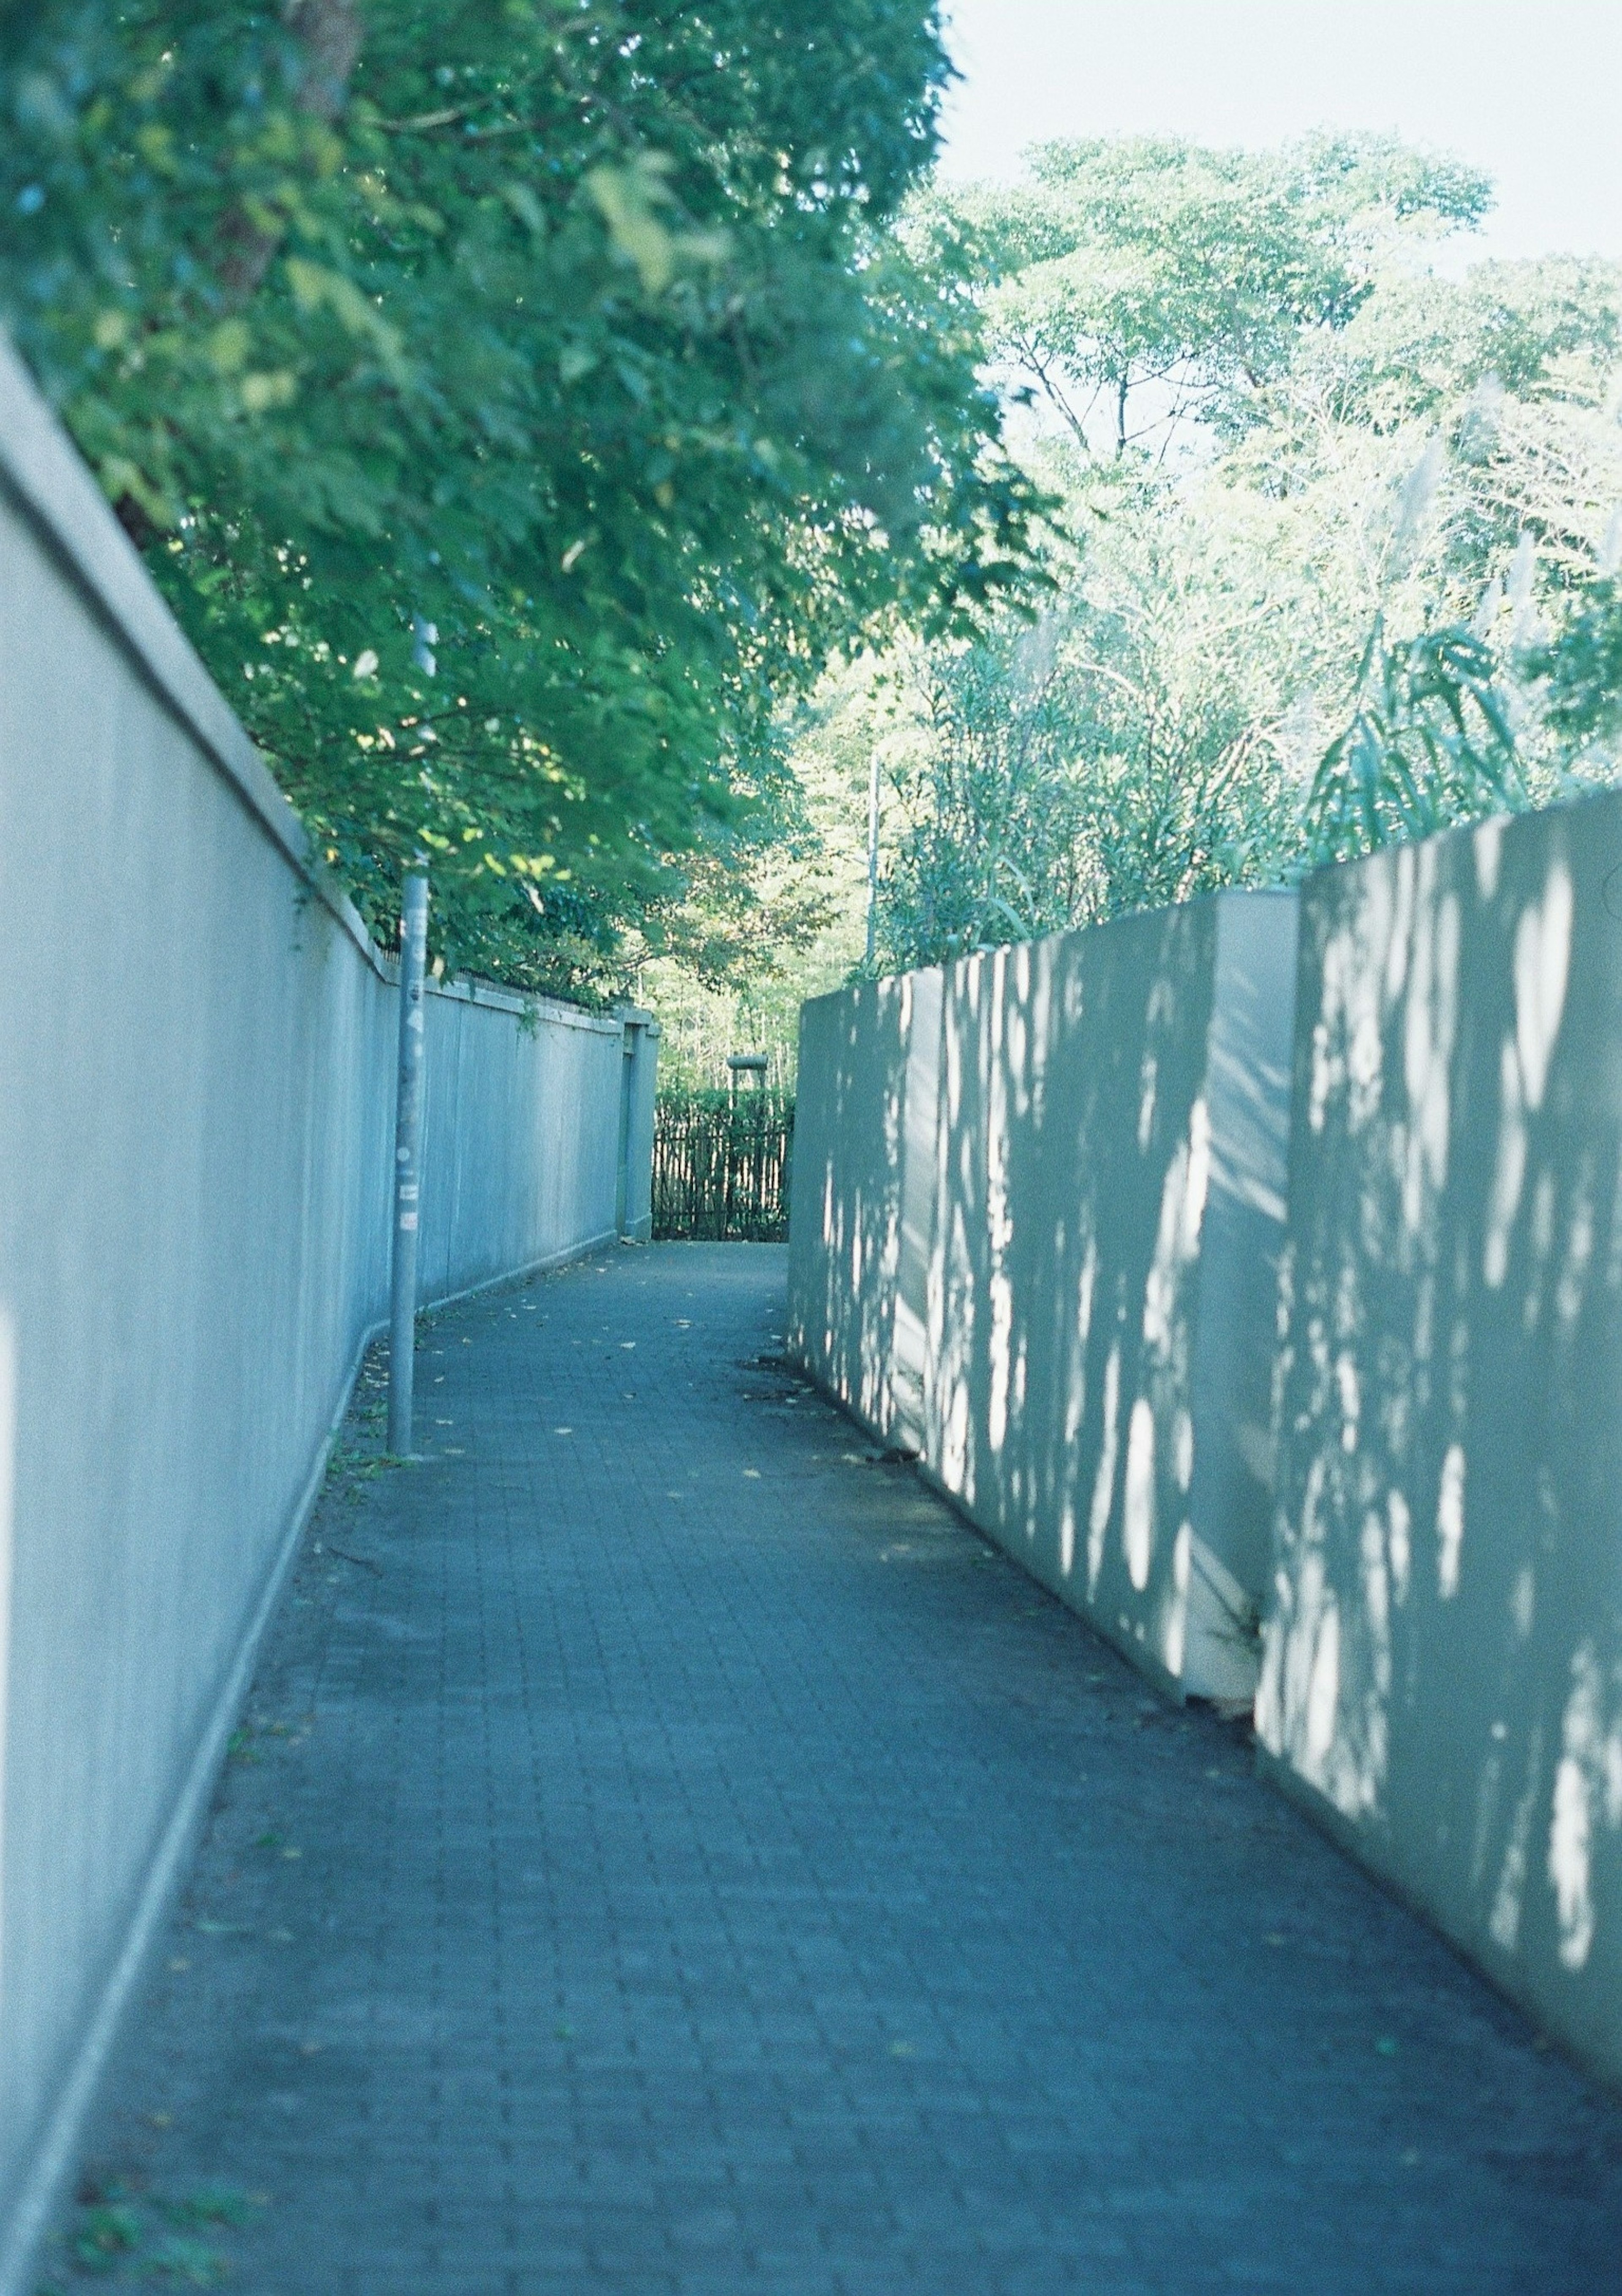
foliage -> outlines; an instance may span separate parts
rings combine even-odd
[[[968,237],[980,267],[995,344],[1015,374],[1043,397],[1081,447],[1090,447],[1102,413],[1117,453],[1159,433],[1162,449],[1181,419],[1196,409],[1215,414],[1235,391],[1252,392],[1290,367],[1305,333],[1344,328],[1371,294],[1373,261],[1393,237],[1475,224],[1491,203],[1487,181],[1470,169],[1374,136],[1319,136],[1275,154],[1219,151],[1160,139],[1047,143],[1030,152],[1028,182],[1014,187],[984,187],[944,202],[945,219]],[[1136,420],[1132,408],[1148,392],[1151,403]]]
[[[959,649],[937,648],[899,661],[898,708],[925,737],[921,744],[892,743],[889,778],[910,816],[885,870],[881,911],[882,957],[896,966],[966,954],[990,942],[1023,939],[1077,921],[1087,913],[1094,875],[1083,791],[1069,768],[1067,703],[1072,698],[1056,657],[1055,632],[1051,622],[1028,630],[1003,629],[987,641]]]
[[[927,201],[913,227],[969,260],[1012,388],[1026,395],[1020,452],[1063,508],[1073,545],[1050,547],[1044,676],[1033,682],[1028,627],[998,617],[973,641],[896,649],[887,660],[897,708],[874,735],[888,776],[881,914],[886,963],[913,963],[1227,884],[1287,881],[1312,865],[1609,778],[1622,749],[1622,272],[1562,258],[1437,275],[1428,246],[1484,212],[1489,187],[1451,162],[1364,137],[1252,156],[1146,143],[1055,146],[1035,153],[1028,182]]]
[[[886,966],[921,964],[1190,897],[1221,883],[1267,878],[1281,828],[1271,750],[1238,717],[1184,715],[1155,652],[1132,653],[1130,636],[1085,606],[1051,641],[1057,659],[1035,693],[1002,678],[993,648],[936,656],[921,669],[932,735],[918,756],[889,775],[901,814],[880,885],[881,952]]]
[[[928,0],[794,0],[768,11],[718,0],[700,12],[635,0],[423,0],[397,10],[346,0],[136,0],[115,12],[79,0],[10,1],[0,53],[0,308],[201,651],[365,914],[388,930],[402,860],[431,855],[438,927],[455,959],[512,978],[586,980],[610,958],[621,922],[670,890],[669,857],[750,800],[773,707],[811,679],[831,645],[897,611],[930,625],[995,596],[1018,574],[1034,493],[998,448],[996,406],[976,378],[979,319],[958,279],[912,261],[888,226],[932,154],[946,60]]]
[[[1557,638],[1528,648],[1521,665],[1528,676],[1547,681],[1543,704],[1545,722],[1561,739],[1578,749],[1622,734],[1622,587],[1613,575],[1595,578],[1580,594]]]
[[[1384,266],[1353,317],[1334,333],[1304,337],[1288,369],[1295,393],[1316,394],[1338,417],[1390,428],[1419,418],[1463,420],[1473,436],[1460,442],[1478,453],[1490,446],[1496,416],[1515,400],[1549,409],[1572,394],[1583,365],[1610,365],[1622,345],[1622,321],[1615,266],[1555,256],[1535,261],[1491,261],[1474,265],[1461,281],[1441,277],[1427,266]]]
[[[1285,865],[1296,824],[1274,693],[1266,676],[1269,606],[1213,569],[1203,526],[1169,498],[1162,483],[1113,487],[1104,543],[1056,575],[1061,599],[1035,629],[1007,619],[970,647],[937,644],[891,656],[898,706],[885,749],[889,808],[880,913],[884,961],[909,964],[1189,897],[1220,883],[1266,882]]]
[[[866,809],[875,692],[881,674],[872,653],[833,664],[812,698],[782,713],[772,732],[783,763],[743,820],[724,830],[725,849],[706,848],[690,866],[687,898],[660,920],[660,947],[647,947],[633,933],[637,1001],[653,1005],[661,1020],[660,1075],[685,1086],[711,1086],[723,1081],[725,1055],[747,1050],[766,1053],[774,1086],[793,1083],[800,1002],[840,986],[863,952],[866,903]]]
[[[1452,822],[1520,808],[1526,801],[1514,735],[1499,684],[1499,665],[1489,645],[1469,630],[1452,627],[1426,632],[1405,645],[1388,644],[1382,619],[1378,616],[1358,671],[1356,706],[1348,726],[1329,745],[1314,779],[1307,807],[1308,852],[1315,862],[1336,861],[1431,833]]]

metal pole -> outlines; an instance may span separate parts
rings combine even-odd
[[[396,1458],[411,1456],[421,1164],[421,1129],[424,1052],[423,991],[429,883],[424,874],[413,873],[405,878],[402,918],[388,1431],[388,1449]]]
[[[616,1231],[622,1238],[626,1235],[628,1209],[629,1149],[633,1093],[640,1030],[638,1022],[622,1023],[622,1060],[617,1160]]]
[[[870,967],[874,960],[876,939],[876,899],[878,873],[880,771],[876,748],[871,759],[868,821],[868,897],[866,927],[866,962]]]

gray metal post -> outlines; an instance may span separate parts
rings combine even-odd
[[[401,939],[400,993],[391,1297],[388,1448],[392,1456],[411,1456],[421,1172],[421,1137],[424,1053],[423,992],[429,884],[425,874],[411,873],[405,878]]]

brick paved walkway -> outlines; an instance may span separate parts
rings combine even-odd
[[[1520,2021],[1252,1777],[1241,1739],[1202,1715],[1174,1716],[1083,1628],[770,1361],[782,1327],[782,1256],[768,1247],[671,1247],[625,1252],[442,1316],[425,1341],[420,1388],[430,1464],[335,1480],[268,1652],[196,1874],[65,2238],[125,2252],[115,2274],[205,2277],[222,2261],[245,2296],[550,2296],[591,2291],[932,2292],[1595,2292],[1622,2287],[1622,2112],[1532,2040]]]

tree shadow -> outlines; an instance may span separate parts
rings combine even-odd
[[[995,952],[893,982],[865,983],[805,1008],[791,1249],[791,1341],[806,1365],[883,1439],[918,1452],[931,1480],[1065,1601],[1084,1612],[1165,1687],[1248,1704],[1255,1679],[1256,1621],[1265,1585],[1270,1489],[1267,1428],[1275,1259],[1281,1228],[1295,939],[1291,897],[1230,894]]]
[[[1313,879],[1304,892],[1288,1237],[1280,1296],[1274,1583],[1267,1619],[1257,1727],[1282,1774],[1326,1804],[1343,1834],[1511,1990],[1613,2076],[1622,2060],[1622,1439],[1616,1399],[1622,1345],[1622,931],[1604,897],[1622,847],[1622,800],[1607,795],[1577,807],[1453,833]]]

